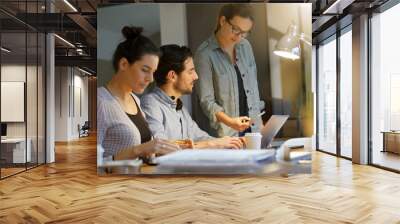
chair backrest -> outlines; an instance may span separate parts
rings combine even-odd
[[[85,121],[84,126],[83,124],[82,129],[89,129],[90,128],[89,123],[89,121]]]

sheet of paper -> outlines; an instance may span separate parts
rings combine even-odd
[[[234,150],[212,149],[202,149],[200,150],[184,150],[178,151],[174,153],[163,156],[157,158],[157,163],[160,165],[182,165],[184,164],[192,166],[197,165],[208,166],[215,165],[219,166],[228,165],[241,165],[252,164],[269,159],[273,159],[275,155],[275,150]]]

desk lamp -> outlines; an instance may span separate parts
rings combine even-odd
[[[299,33],[298,27],[295,23],[291,23],[293,24],[290,24],[287,31],[284,35],[279,41],[275,47],[274,54],[275,54],[281,57],[296,60],[300,58],[300,50],[301,52],[300,44],[300,40],[304,41],[306,44],[311,46],[311,42],[307,40],[307,39],[304,33]]]

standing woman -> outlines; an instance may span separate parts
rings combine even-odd
[[[120,43],[114,53],[113,60],[113,65],[116,72],[106,86],[98,89],[97,109],[98,123],[97,143],[104,149],[104,157],[116,160],[125,159],[132,159],[140,157],[146,158],[154,154],[165,154],[179,149],[179,147],[165,140],[157,139],[152,139],[151,133],[140,106],[139,98],[134,94],[141,94],[145,89],[153,80],[153,74],[157,67],[159,59],[159,48],[154,45],[151,40],[141,34],[143,28],[131,27],[123,27],[122,32],[126,40]]]
[[[258,131],[262,124],[261,118],[256,116],[264,106],[264,102],[260,100],[258,88],[256,66],[252,48],[248,40],[245,39],[250,32],[253,25],[253,19],[249,5],[241,4],[229,4],[222,7],[219,14],[216,29],[212,35],[199,46],[195,55],[195,64],[199,79],[197,87],[197,92],[200,100],[200,104],[203,111],[208,117],[212,128],[216,131],[218,136],[232,136],[237,135],[242,136],[245,132]],[[249,119],[253,116],[254,120]]]

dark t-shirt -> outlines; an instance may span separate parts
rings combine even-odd
[[[243,80],[241,76],[241,73],[237,65],[235,63],[234,67],[237,75],[238,84],[239,96],[239,116],[248,116],[248,109],[247,100],[247,96],[244,89]]]
[[[135,124],[139,131],[141,136],[141,143],[144,143],[150,141],[152,137],[151,130],[150,132],[149,126],[142,113],[142,112],[139,107],[135,100],[136,99],[132,99],[134,100],[138,110],[137,114],[133,115],[133,114],[126,113],[133,123]]]

